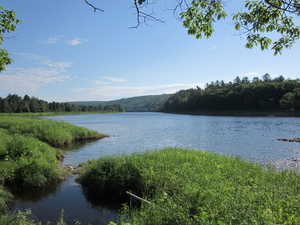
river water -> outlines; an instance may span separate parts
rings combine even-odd
[[[166,147],[181,147],[207,151],[214,151],[228,156],[235,155],[239,156],[246,160],[263,164],[272,164],[280,168],[298,168],[300,153],[300,143],[276,141],[281,138],[294,138],[300,136],[300,118],[264,117],[229,117],[185,115],[158,113],[123,113],[121,114],[96,114],[61,116],[54,116],[44,118],[60,121],[64,121],[110,135],[110,137],[97,141],[71,146],[65,154],[64,164],[75,166],[90,159],[112,154],[149,151]],[[83,224],[106,224],[110,221],[117,221],[119,216],[118,206],[97,201],[93,199],[86,199],[80,185],[74,181],[75,177],[71,177],[59,185],[29,192],[19,193],[12,210],[24,210],[30,208],[39,221],[58,221],[63,209],[65,220],[70,224],[75,224],[75,218]]]

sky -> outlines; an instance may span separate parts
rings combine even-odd
[[[136,18],[130,0],[115,1],[101,0],[90,0],[94,5],[104,10],[96,12],[82,0],[1,0],[0,5],[9,10],[12,9],[16,11],[18,18],[22,20],[16,31],[8,35],[9,37],[1,47],[7,49],[14,61],[11,65],[7,66],[7,70],[0,73],[0,97],[5,97],[9,94],[26,95],[33,96],[43,100],[60,102],[73,101],[106,101],[138,96],[174,93],[182,89],[194,88],[198,86],[204,88],[206,83],[218,80],[233,81],[235,77],[260,77],[268,73],[274,78],[281,75],[291,79],[300,78],[300,67],[299,63],[300,43],[295,44],[293,48],[283,51],[282,55],[274,56],[272,51],[261,51],[259,47],[250,50],[245,48],[245,36],[237,35],[230,19],[217,23],[215,27],[216,33],[209,39],[198,39],[187,34],[187,29],[182,26],[182,21],[177,20],[169,9],[173,1],[162,1],[157,5],[150,6],[157,18],[161,19],[166,23],[151,23],[147,25],[143,24],[136,28],[130,28],[136,25]],[[243,1],[237,0],[230,0],[226,7],[228,14],[241,9]]]

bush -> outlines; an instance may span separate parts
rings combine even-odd
[[[90,161],[91,164],[89,165],[87,170],[81,175],[79,179],[85,190],[88,195],[96,196],[101,199],[111,199],[118,200],[126,198],[125,192],[128,190],[134,191],[136,193],[142,194],[141,189],[143,186],[143,181],[140,172],[136,166],[132,163],[128,157],[120,158],[109,156],[100,159],[96,161]]]

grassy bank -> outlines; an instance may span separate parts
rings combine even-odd
[[[0,116],[0,128],[7,130],[11,134],[18,134],[35,138],[47,143],[52,146],[59,146],[70,143],[77,140],[96,139],[102,138],[106,136],[95,131],[90,130],[85,128],[76,126],[65,122],[61,122],[49,120],[42,120],[34,118],[7,116]]]
[[[28,118],[8,116],[0,116],[0,212],[7,210],[7,206],[12,199],[12,196],[9,191],[11,189],[28,187],[33,188],[47,185],[51,183],[58,182],[66,174],[63,170],[59,168],[60,159],[63,152],[54,146],[60,146],[77,140],[90,139],[99,139],[107,136],[93,131],[64,122],[59,122],[48,120],[43,120],[32,118]]]
[[[181,149],[168,148],[161,150],[137,154],[104,157],[97,160],[90,161],[78,179],[88,194],[98,198],[108,198],[113,199],[125,197],[125,191],[129,191],[151,202],[151,204],[144,203],[138,208],[126,208],[132,217],[124,217],[122,222],[132,224],[241,224],[300,224],[300,174],[289,170],[278,171],[273,168],[266,168],[256,164],[250,163],[235,157],[228,157],[213,153]]]

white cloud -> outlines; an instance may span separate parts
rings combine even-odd
[[[13,67],[8,69],[0,74],[0,87],[2,90],[15,91],[34,91],[41,87],[51,83],[62,82],[70,79],[70,77],[67,73],[66,68],[70,67],[73,64],[69,62],[55,62],[46,57],[33,54],[21,53],[19,55],[23,56],[26,58],[39,64],[39,67],[23,68],[17,68]]]
[[[40,38],[39,43],[44,44],[54,44],[58,42],[63,42],[69,45],[75,46],[76,45],[82,44],[86,42],[88,42],[88,40],[86,39],[78,38],[74,38],[69,40],[65,37],[67,36],[62,35],[58,35],[54,37],[50,37],[46,39],[41,39]]]
[[[155,95],[167,93],[174,93],[182,89],[194,88],[197,86],[205,86],[202,84],[167,84],[167,85],[145,86],[101,86],[101,88],[82,88],[72,89],[69,91],[83,93],[83,96],[89,96],[89,99],[98,100],[112,100],[130,97],[148,95]]]
[[[212,51],[217,49],[217,47],[215,46],[212,47],[207,50]]]
[[[54,44],[60,40],[57,38],[48,38],[47,40],[43,41],[42,42],[42,43],[49,44]]]
[[[110,83],[104,81],[98,80],[93,83],[96,85],[105,85]]]
[[[77,38],[73,39],[65,42],[68,44],[73,46],[85,43],[86,42],[88,42],[88,40],[84,39]]]
[[[125,82],[126,80],[120,78],[116,78],[107,76],[104,76],[100,78],[114,82]]]
[[[249,72],[251,73],[247,73],[244,75],[249,76],[255,76],[259,73],[255,72]]]

